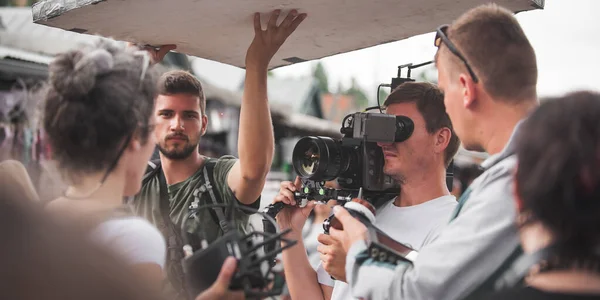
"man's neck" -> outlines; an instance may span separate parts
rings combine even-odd
[[[193,154],[188,157],[184,159],[179,160],[175,160],[167,158],[164,155],[160,154],[161,163],[167,184],[172,185],[186,180],[198,171],[198,170],[204,163],[204,157],[195,151]]]
[[[420,177],[413,176],[405,180],[401,186],[400,194],[393,203],[399,207],[405,207],[417,205],[443,196],[450,195],[450,193],[446,185],[445,170],[438,170],[434,172],[424,172],[424,174],[428,174],[430,176],[424,175]]]
[[[488,154],[493,155],[501,152],[509,141],[513,133],[516,126],[522,119],[526,118],[530,111],[537,106],[537,101],[532,101],[519,105],[494,105],[494,107],[487,110],[491,113],[482,115],[482,117],[485,121],[478,124],[480,141],[483,148]]]

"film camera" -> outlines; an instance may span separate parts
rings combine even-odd
[[[340,131],[344,135],[339,141],[328,137],[309,136],[300,139],[293,150],[292,159],[293,168],[303,181],[302,189],[294,195],[299,199],[314,199],[320,201],[334,200],[347,201],[357,196],[360,188],[364,190],[364,197],[368,200],[373,200],[385,195],[397,195],[399,188],[399,184],[389,176],[383,173],[384,159],[383,153],[377,143],[392,143],[405,141],[413,134],[414,124],[412,120],[405,116],[396,116],[378,113],[370,113],[358,112],[345,117]],[[336,180],[341,188],[337,189],[325,187],[325,181]]]

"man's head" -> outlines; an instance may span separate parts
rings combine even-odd
[[[465,13],[450,26],[438,29],[435,42],[439,49],[435,59],[438,70],[439,85],[445,95],[445,104],[457,132],[466,148],[470,150],[483,150],[476,137],[479,123],[486,120],[486,116],[495,110],[499,106],[527,106],[536,101],[537,67],[535,53],[518,22],[511,12],[494,4],[480,6]]]
[[[156,101],[155,116],[155,121],[156,125],[155,132],[156,138],[160,152],[167,158],[172,159],[184,159],[197,152],[200,138],[205,133],[208,120],[205,113],[206,101],[201,84],[198,79],[188,72],[178,70],[168,72],[161,76],[158,82],[158,96]]]
[[[446,112],[441,91],[434,84],[419,82],[408,82],[399,86],[389,95],[384,104],[387,113],[393,115],[401,115],[406,116],[413,120],[415,128],[413,133],[409,139],[401,143],[385,144],[379,144],[384,152],[385,160],[384,172],[402,183],[412,174],[423,174],[423,170],[445,169],[456,153],[460,144],[459,139],[454,133],[451,121]]]

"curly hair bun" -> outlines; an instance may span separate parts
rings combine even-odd
[[[112,56],[106,49],[95,49],[86,53],[82,50],[72,51],[60,55],[49,65],[50,76],[49,80],[56,91],[69,101],[79,101],[88,93],[92,90],[95,85],[97,77],[106,74],[111,71],[114,65],[114,61]]]

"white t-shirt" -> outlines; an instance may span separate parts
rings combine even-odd
[[[416,250],[418,250],[427,244],[431,243],[439,234],[441,230],[449,221],[451,215],[457,204],[456,197],[449,195],[437,198],[418,205],[406,207],[398,207],[394,205],[394,199],[377,209],[375,225],[384,232],[396,240],[407,245]],[[330,276],[323,268],[320,263],[317,272],[319,283],[334,287],[331,300],[343,300],[352,299],[350,288],[347,283],[339,281],[334,281]]]
[[[92,241],[101,245],[106,246],[115,252],[131,264],[154,263],[160,265],[161,269],[164,269],[166,254],[166,243],[164,238],[160,231],[145,219],[138,217],[133,216],[129,217],[108,220],[100,224],[93,229],[90,234]]]

